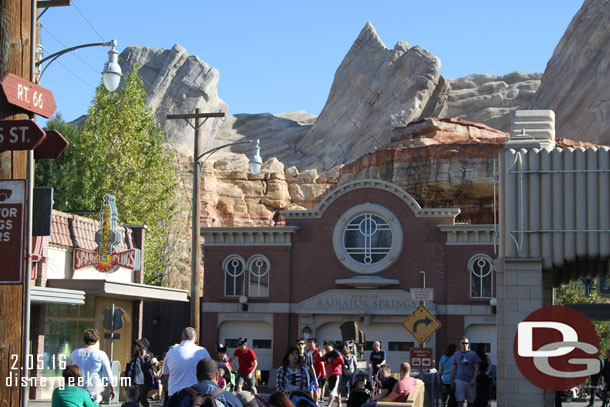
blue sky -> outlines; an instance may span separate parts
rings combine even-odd
[[[509,0],[366,1],[354,0],[296,1],[178,0],[171,2],[156,0],[72,0],[73,6],[50,8],[41,18],[40,40],[46,55],[74,45],[117,39],[119,52],[131,44],[170,49],[176,43],[184,46],[189,54],[197,56],[220,71],[219,96],[229,105],[229,113],[278,113],[301,109],[316,115],[323,109],[336,70],[366,22],[371,21],[386,46],[391,49],[398,40],[425,48],[441,58],[441,73],[449,79],[473,73],[503,74],[517,70],[524,72],[542,72],[571,20],[583,3],[579,0],[531,1]],[[41,85],[53,92],[58,108],[67,121],[86,113],[94,94],[94,89],[100,82],[107,49],[96,47],[61,56],[44,74]]]

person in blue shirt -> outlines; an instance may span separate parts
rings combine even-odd
[[[451,369],[453,362],[453,356],[458,346],[454,342],[448,345],[446,353],[440,358],[438,371],[441,381],[441,400],[443,407],[455,407],[456,403],[454,393],[451,388]]]
[[[460,346],[460,350],[454,354],[451,372],[451,380],[455,395],[458,407],[462,407],[466,400],[469,407],[473,405],[476,397],[476,379],[478,375],[479,367],[479,358],[475,352],[469,349],[469,339],[466,337],[462,337],[459,342]]]
[[[190,387],[197,393],[205,395],[209,394],[213,396],[226,407],[243,407],[241,402],[233,393],[224,391],[217,385],[220,374],[218,369],[217,362],[210,358],[205,358],[198,362],[196,368],[196,374],[198,383]],[[191,406],[192,397],[188,389],[183,389],[171,396],[165,407],[184,407]]]

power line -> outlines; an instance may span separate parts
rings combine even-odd
[[[72,0],[72,4],[78,12],[91,28],[98,36],[101,40],[102,42],[106,41],[93,26],[81,11],[77,6],[74,0]]]
[[[95,90],[96,88],[96,86],[91,85],[91,84],[81,77],[71,70],[66,66],[60,62],[58,62],[58,64],[75,77],[81,81],[88,86]]]
[[[73,51],[70,53],[88,67],[94,72],[99,73],[99,69],[95,68],[86,61],[79,56],[78,55],[78,54]],[[66,45],[48,30],[43,26],[41,24],[41,28],[59,43],[62,47],[67,48],[69,47]]]

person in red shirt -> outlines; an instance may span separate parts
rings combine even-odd
[[[308,338],[307,343],[308,347],[307,356],[310,360],[315,372],[317,381],[317,385],[312,388],[314,401],[317,405],[318,403],[323,396],[323,392],[325,384],[326,378],[326,374],[325,365],[320,354],[320,350],[317,348],[317,342],[316,338]]]
[[[345,362],[340,352],[334,349],[334,343],[329,341],[324,343],[324,347],[327,353],[323,356],[326,363],[326,370],[329,389],[329,396],[328,407],[332,407],[334,400],[337,399],[337,407],[342,407],[342,402],[340,392],[339,393],[340,380],[342,373],[342,367]]]
[[[248,383],[253,394],[257,394],[256,383],[256,369],[258,364],[256,355],[253,350],[247,346],[247,338],[239,338],[239,346],[229,360],[231,364],[237,356],[239,366],[237,372],[236,392],[239,393],[242,389],[244,383]]]

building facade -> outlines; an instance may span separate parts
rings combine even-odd
[[[82,334],[85,329],[96,328],[100,334],[99,348],[111,356],[110,339],[105,335],[111,332],[104,325],[105,311],[114,308],[123,312],[124,325],[114,332],[120,336],[113,340],[112,360],[119,362],[122,370],[129,360],[133,347],[133,340],[142,337],[142,325],[151,321],[143,321],[143,301],[188,301],[186,291],[143,284],[144,267],[143,252],[145,245],[145,226],[118,226],[116,230],[120,237],[115,252],[126,252],[133,249],[139,249],[142,255],[137,260],[140,264],[133,268],[122,266],[111,272],[101,272],[90,265],[75,267],[75,254],[78,250],[93,251],[97,250],[96,234],[100,229],[100,221],[54,210],[52,216],[51,235],[36,237],[36,262],[31,279],[31,309],[30,332],[32,362],[29,371],[34,383],[30,388],[30,397],[39,399],[50,398],[54,387],[52,378],[60,377],[64,362],[74,349],[84,346]]]
[[[203,228],[205,276],[202,309],[202,343],[213,350],[216,342],[227,343],[231,353],[239,337],[246,337],[259,358],[259,370],[268,371],[279,366],[285,350],[299,337],[316,337],[319,342],[326,340],[342,341],[340,326],[347,321],[356,321],[365,334],[368,350],[374,340],[379,340],[393,369],[397,370],[400,363],[409,360],[409,348],[420,345],[402,323],[420,304],[411,299],[410,289],[422,287],[421,271],[425,271],[425,286],[434,288],[434,301],[425,304],[443,326],[426,342],[426,346],[434,348],[437,361],[451,342],[457,342],[460,336],[467,334],[473,343],[484,342],[495,362],[495,313],[489,301],[495,297],[494,225],[456,224],[455,219],[460,212],[458,208],[423,208],[401,187],[376,179],[363,179],[342,184],[328,192],[315,210],[281,211],[286,226]]]

